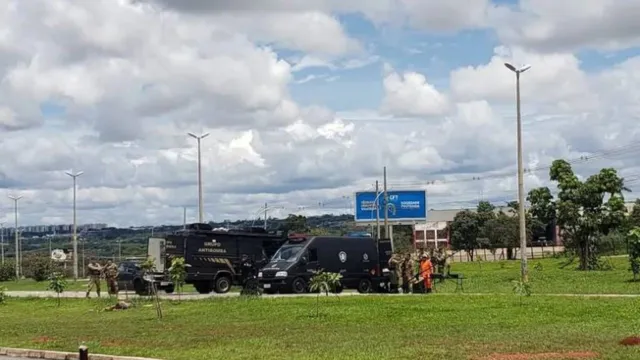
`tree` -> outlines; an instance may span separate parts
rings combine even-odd
[[[53,271],[53,266],[51,258],[49,256],[40,254],[33,254],[35,255],[25,256],[24,261],[24,274],[26,278],[30,278],[37,282],[42,282],[48,280],[50,276]]]
[[[629,230],[630,230],[636,227],[640,227],[640,199],[636,199],[636,200],[633,207],[631,212],[628,217],[628,222]]]
[[[169,273],[178,295],[179,300],[186,279],[187,273],[187,268],[191,266],[185,263],[185,259],[182,257],[177,257],[172,259],[171,263],[171,267],[168,269]]]
[[[316,317],[320,316],[319,315],[319,300],[320,294],[324,292],[327,297],[330,291],[336,291],[341,285],[340,280],[342,279],[342,275],[338,273],[324,272],[320,270],[315,273],[310,282],[309,289],[314,292],[318,292],[316,304]]]
[[[531,211],[541,220],[549,219],[555,214],[566,248],[571,250],[577,254],[580,260],[579,269],[584,270],[596,269],[599,264],[597,241],[599,237],[620,226],[625,220],[625,211],[623,191],[629,191],[624,186],[624,180],[617,175],[616,170],[611,168],[602,169],[599,173],[591,176],[583,182],[575,175],[569,163],[564,160],[555,160],[552,165],[549,174],[552,181],[556,182],[559,191],[555,200],[548,188],[541,188],[530,191],[527,198],[531,204]]]
[[[519,241],[519,224],[518,217],[516,216],[509,215],[503,212],[499,212],[494,219],[487,221],[484,225],[481,231],[489,240],[489,243],[492,249],[501,248],[508,248],[507,257],[509,260],[513,259],[513,248],[518,247]]]
[[[50,274],[49,281],[49,289],[53,291],[57,294],[57,305],[60,306],[60,296],[64,291],[67,287],[67,283],[64,274],[57,272]]]
[[[294,232],[308,232],[307,218],[305,216],[301,215],[289,214],[285,221],[285,226],[289,231]]]
[[[449,225],[451,237],[451,245],[454,250],[465,250],[469,256],[472,262],[474,257],[474,252],[478,247],[478,238],[479,234],[478,217],[477,213],[469,210],[464,210],[458,213],[457,213],[450,225]]]
[[[629,254],[630,268],[633,274],[634,281],[638,281],[638,276],[640,273],[640,227],[636,227],[629,231],[628,236],[629,250]]]

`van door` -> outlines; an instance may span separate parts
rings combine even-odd
[[[305,267],[306,272],[310,274],[320,269],[319,262],[319,255],[318,248],[314,246],[310,246],[306,251],[304,256],[306,257],[307,261]]]

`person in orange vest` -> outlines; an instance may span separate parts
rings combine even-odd
[[[431,276],[433,272],[433,267],[432,263],[428,254],[423,254],[420,264],[420,274],[423,278],[424,284],[424,290],[427,294],[432,292],[432,281]]]

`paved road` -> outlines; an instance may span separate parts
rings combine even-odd
[[[531,294],[535,296],[578,297],[604,297],[609,298],[613,297],[620,298],[639,298],[640,294]],[[204,295],[195,293],[181,294],[180,300],[198,300],[219,297],[236,297],[240,295],[237,291],[224,294],[206,294]],[[56,294],[50,291],[9,291],[5,293],[11,297],[56,297]],[[436,295],[444,295],[453,296],[457,295],[472,296],[513,296],[513,294],[505,293],[498,293],[494,294],[488,293],[439,293]],[[300,295],[290,294],[277,294],[273,295],[263,295],[262,298],[310,297],[318,296],[316,294],[304,294]],[[85,292],[79,291],[61,293],[61,297],[68,298],[85,298]],[[160,298],[170,300],[178,300],[178,294],[167,294],[160,292]],[[344,291],[338,296],[368,296],[354,291]],[[124,294],[122,291],[119,295],[120,299],[139,297],[133,293]],[[387,294],[384,296],[403,296],[403,294]],[[94,292],[92,298],[96,297]],[[103,298],[107,298],[106,294]]]
[[[180,295],[180,297],[176,294],[166,294],[160,291],[159,297],[163,299],[174,300],[194,300],[205,299],[215,297],[235,297],[239,296],[239,292],[231,292],[224,294],[215,294],[217,293],[205,294],[189,293]],[[7,291],[6,294],[11,297],[56,297],[56,294],[50,291]],[[84,298],[87,294],[82,291],[69,291],[61,294],[61,297],[68,298]],[[315,296],[318,294],[304,294],[300,295],[290,294],[277,294],[273,295],[263,295],[264,298],[297,297],[302,297]],[[120,292],[118,298],[121,299],[139,297],[132,292]],[[344,291],[340,296],[364,295],[355,291]],[[93,298],[97,297],[95,293],[91,293],[91,297]],[[108,298],[106,294],[101,297]]]

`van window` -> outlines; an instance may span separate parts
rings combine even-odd
[[[318,260],[318,250],[316,249],[309,249],[308,256],[308,261],[311,262],[317,262]]]

